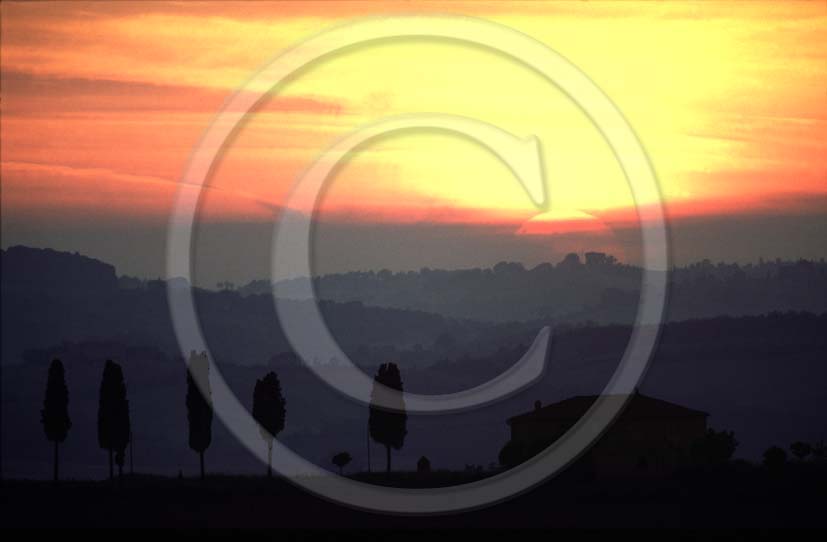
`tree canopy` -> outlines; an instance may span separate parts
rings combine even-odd
[[[402,449],[407,431],[407,415],[404,410],[404,402],[400,396],[396,399],[397,403],[394,410],[382,408],[377,405],[375,400],[380,391],[377,383],[394,390],[403,391],[403,385],[399,369],[395,363],[387,363],[380,366],[375,377],[371,403],[369,411],[369,432],[372,439],[384,445],[387,452],[387,470],[390,471],[390,449]]]
[[[280,382],[275,372],[269,372],[264,378],[256,381],[253,400],[253,416],[258,424],[261,435],[267,444],[268,452],[268,476],[272,476],[272,444],[275,437],[283,430],[285,423],[286,410],[285,406],[286,402],[283,396]]]
[[[65,379],[65,374],[62,362],[58,359],[54,359],[50,364],[43,408],[41,412],[41,422],[48,440],[59,443],[64,442],[72,425],[68,411],[69,394]]]
[[[58,482],[58,468],[59,464],[58,453],[59,444],[65,440],[72,425],[68,412],[68,390],[66,385],[63,363],[58,359],[54,359],[50,364],[43,407],[41,411],[41,422],[48,440],[54,442],[53,475],[54,482]]]
[[[286,413],[286,402],[283,396],[280,382],[275,372],[270,372],[262,379],[257,380],[254,389],[253,416],[258,424],[263,439],[269,443],[284,429]]]
[[[198,354],[192,352],[188,361],[186,402],[189,433],[188,443],[191,449],[199,454],[200,458],[201,477],[204,478],[204,453],[211,443],[211,429],[213,414],[211,399],[211,390],[209,378],[209,361],[205,353]]]
[[[344,467],[351,462],[352,458],[348,452],[340,452],[332,457],[332,463],[339,468],[340,475]]]
[[[192,355],[189,361],[187,376],[187,389],[186,402],[189,427],[189,447],[199,453],[204,452],[211,443],[211,427],[213,414],[211,400],[211,390],[209,380],[209,363],[206,355]]]
[[[110,467],[110,477],[112,477],[112,467],[113,453],[123,454],[129,442],[131,435],[131,430],[129,414],[129,404],[126,394],[126,387],[121,366],[111,360],[107,360],[104,368],[99,397],[98,424],[98,440],[100,448],[109,451]]]

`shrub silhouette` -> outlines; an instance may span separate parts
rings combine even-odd
[[[200,472],[201,479],[205,479],[204,453],[211,443],[211,429],[213,414],[211,399],[211,391],[209,379],[209,362],[205,352],[198,354],[192,351],[188,362],[186,403],[189,432],[189,445],[192,450],[199,454]]]
[[[393,363],[387,363],[380,366],[374,380],[374,385],[369,413],[369,432],[372,439],[385,446],[387,460],[386,471],[389,475],[391,468],[391,448],[399,450],[404,444],[404,440],[407,433],[406,425],[407,416],[404,410],[404,402],[400,396],[394,397],[395,409],[389,410],[376,406],[376,397],[381,392],[376,384],[381,384],[394,390],[403,391],[403,385],[398,367]]]
[[[691,447],[691,457],[696,464],[705,466],[720,465],[728,462],[731,458],[739,443],[735,438],[734,432],[722,431],[718,432],[710,428],[705,435],[694,442]]]
[[[522,463],[543,451],[554,441],[546,436],[541,435],[529,442],[522,442],[509,440],[501,449],[498,455],[498,460],[501,466],[510,468]]]
[[[431,473],[431,464],[429,459],[425,456],[421,456],[417,462],[417,473]]]
[[[64,367],[59,359],[54,359],[50,364],[43,407],[41,411],[41,420],[47,439],[54,443],[54,450],[53,478],[56,483],[59,478],[59,444],[64,442],[72,425],[68,412],[68,391],[65,381]]]
[[[822,462],[825,457],[825,446],[824,441],[820,441],[813,446],[811,451],[813,458],[816,462]]]
[[[332,457],[332,463],[338,467],[340,475],[343,473],[343,469],[346,465],[350,463],[352,459],[351,455],[347,452],[340,452]]]
[[[787,460],[787,454],[783,449],[776,446],[772,446],[765,451],[763,455],[763,464],[768,470],[777,471],[783,468]]]
[[[812,446],[808,443],[798,441],[790,444],[790,449],[793,455],[800,461],[805,460],[812,452]]]
[[[530,456],[528,454],[520,443],[510,439],[503,447],[498,454],[498,458],[500,465],[507,467],[513,467],[521,463]]]
[[[101,449],[107,450],[109,458],[109,474],[110,480],[114,480],[113,463],[113,454],[117,453],[122,457],[129,442],[131,433],[129,414],[129,405],[126,395],[126,388],[121,366],[107,359],[103,373],[99,398],[98,423],[98,441]],[[122,458],[119,467],[119,475],[122,475]]]
[[[253,416],[258,424],[261,435],[267,444],[268,454],[268,465],[267,474],[269,478],[273,475],[271,465],[273,440],[284,428],[286,415],[285,400],[282,394],[280,382],[275,372],[270,372],[262,379],[256,381],[253,400]]]

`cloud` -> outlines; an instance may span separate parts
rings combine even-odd
[[[202,87],[100,79],[68,78],[40,75],[4,69],[0,73],[3,89],[3,111],[5,115],[18,115],[70,114],[74,116],[86,113],[117,112],[162,112],[214,114],[231,94],[230,90]],[[265,95],[263,105],[256,111],[260,113],[292,113],[336,116],[342,114],[345,106],[341,101],[317,96]]]
[[[3,214],[33,222],[64,224],[68,221],[92,222],[109,220],[166,223],[179,185],[176,179],[126,173],[100,168],[84,168],[32,163],[3,161],[0,165],[3,181]],[[250,195],[233,191],[208,188],[204,190],[203,198],[212,200],[212,206],[202,206],[201,220],[211,220],[211,209],[220,206],[222,219],[242,218],[249,220],[271,219],[274,211],[273,206]]]

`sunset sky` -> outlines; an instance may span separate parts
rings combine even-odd
[[[2,2],[2,179],[3,247],[23,243],[75,250],[115,261],[124,272],[147,275],[164,267],[125,253],[112,232],[134,236],[130,242],[147,243],[145,260],[162,252],[162,236],[178,182],[194,145],[226,98],[264,64],[285,49],[332,26],[374,14],[427,12],[472,15],[507,25],[549,45],[583,70],[620,108],[641,139],[657,171],[673,228],[678,260],[726,255],[729,247],[715,244],[717,226],[721,243],[734,244],[732,259],[767,257],[823,257],[827,189],[827,3],[689,2],[416,3],[328,3],[116,2],[20,3]],[[508,256],[533,262],[557,258],[578,234],[590,235],[598,248],[608,236],[623,245],[633,199],[609,147],[579,109],[557,89],[525,67],[493,53],[458,43],[408,39],[349,50],[313,65],[267,99],[226,150],[204,194],[201,221],[264,233],[293,181],[327,146],[365,123],[396,114],[422,111],[443,112],[479,118],[522,137],[534,134],[542,141],[552,212],[541,217],[503,164],[476,144],[451,135],[422,132],[381,139],[352,158],[337,174],[324,198],[320,219],[350,232],[385,226],[398,234],[398,246],[416,246],[423,230],[471,240],[477,257],[428,260],[429,266],[489,265]],[[327,270],[377,265],[408,269],[416,264],[391,250],[386,260],[340,259]],[[496,247],[523,247],[496,256]],[[617,248],[633,261],[634,247]],[[240,280],[247,274],[224,270]],[[730,220],[745,225],[737,233]]]

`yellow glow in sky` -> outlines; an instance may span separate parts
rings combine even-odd
[[[274,55],[321,30],[363,16],[417,9],[477,16],[511,26],[553,47],[587,73],[620,107],[646,147],[657,170],[666,201],[685,214],[747,210],[779,195],[826,194],[827,182],[827,8],[824,3],[562,2],[444,4],[316,3],[55,3],[2,3],[2,147],[3,211],[23,214],[123,213],[162,218],[171,206],[173,190],[192,148],[225,97]],[[250,119],[218,165],[203,210],[210,219],[267,219],[296,178],[331,142],[364,124],[391,115],[421,111],[450,113],[478,118],[521,136],[534,134],[542,141],[552,208],[605,214],[627,210],[633,201],[613,155],[594,127],[568,98],[524,66],[489,52],[457,43],[406,40],[344,51],[300,73]],[[345,164],[325,195],[323,213],[353,220],[483,222],[530,219],[536,212],[506,167],[475,143],[446,134],[418,133],[382,139]]]

